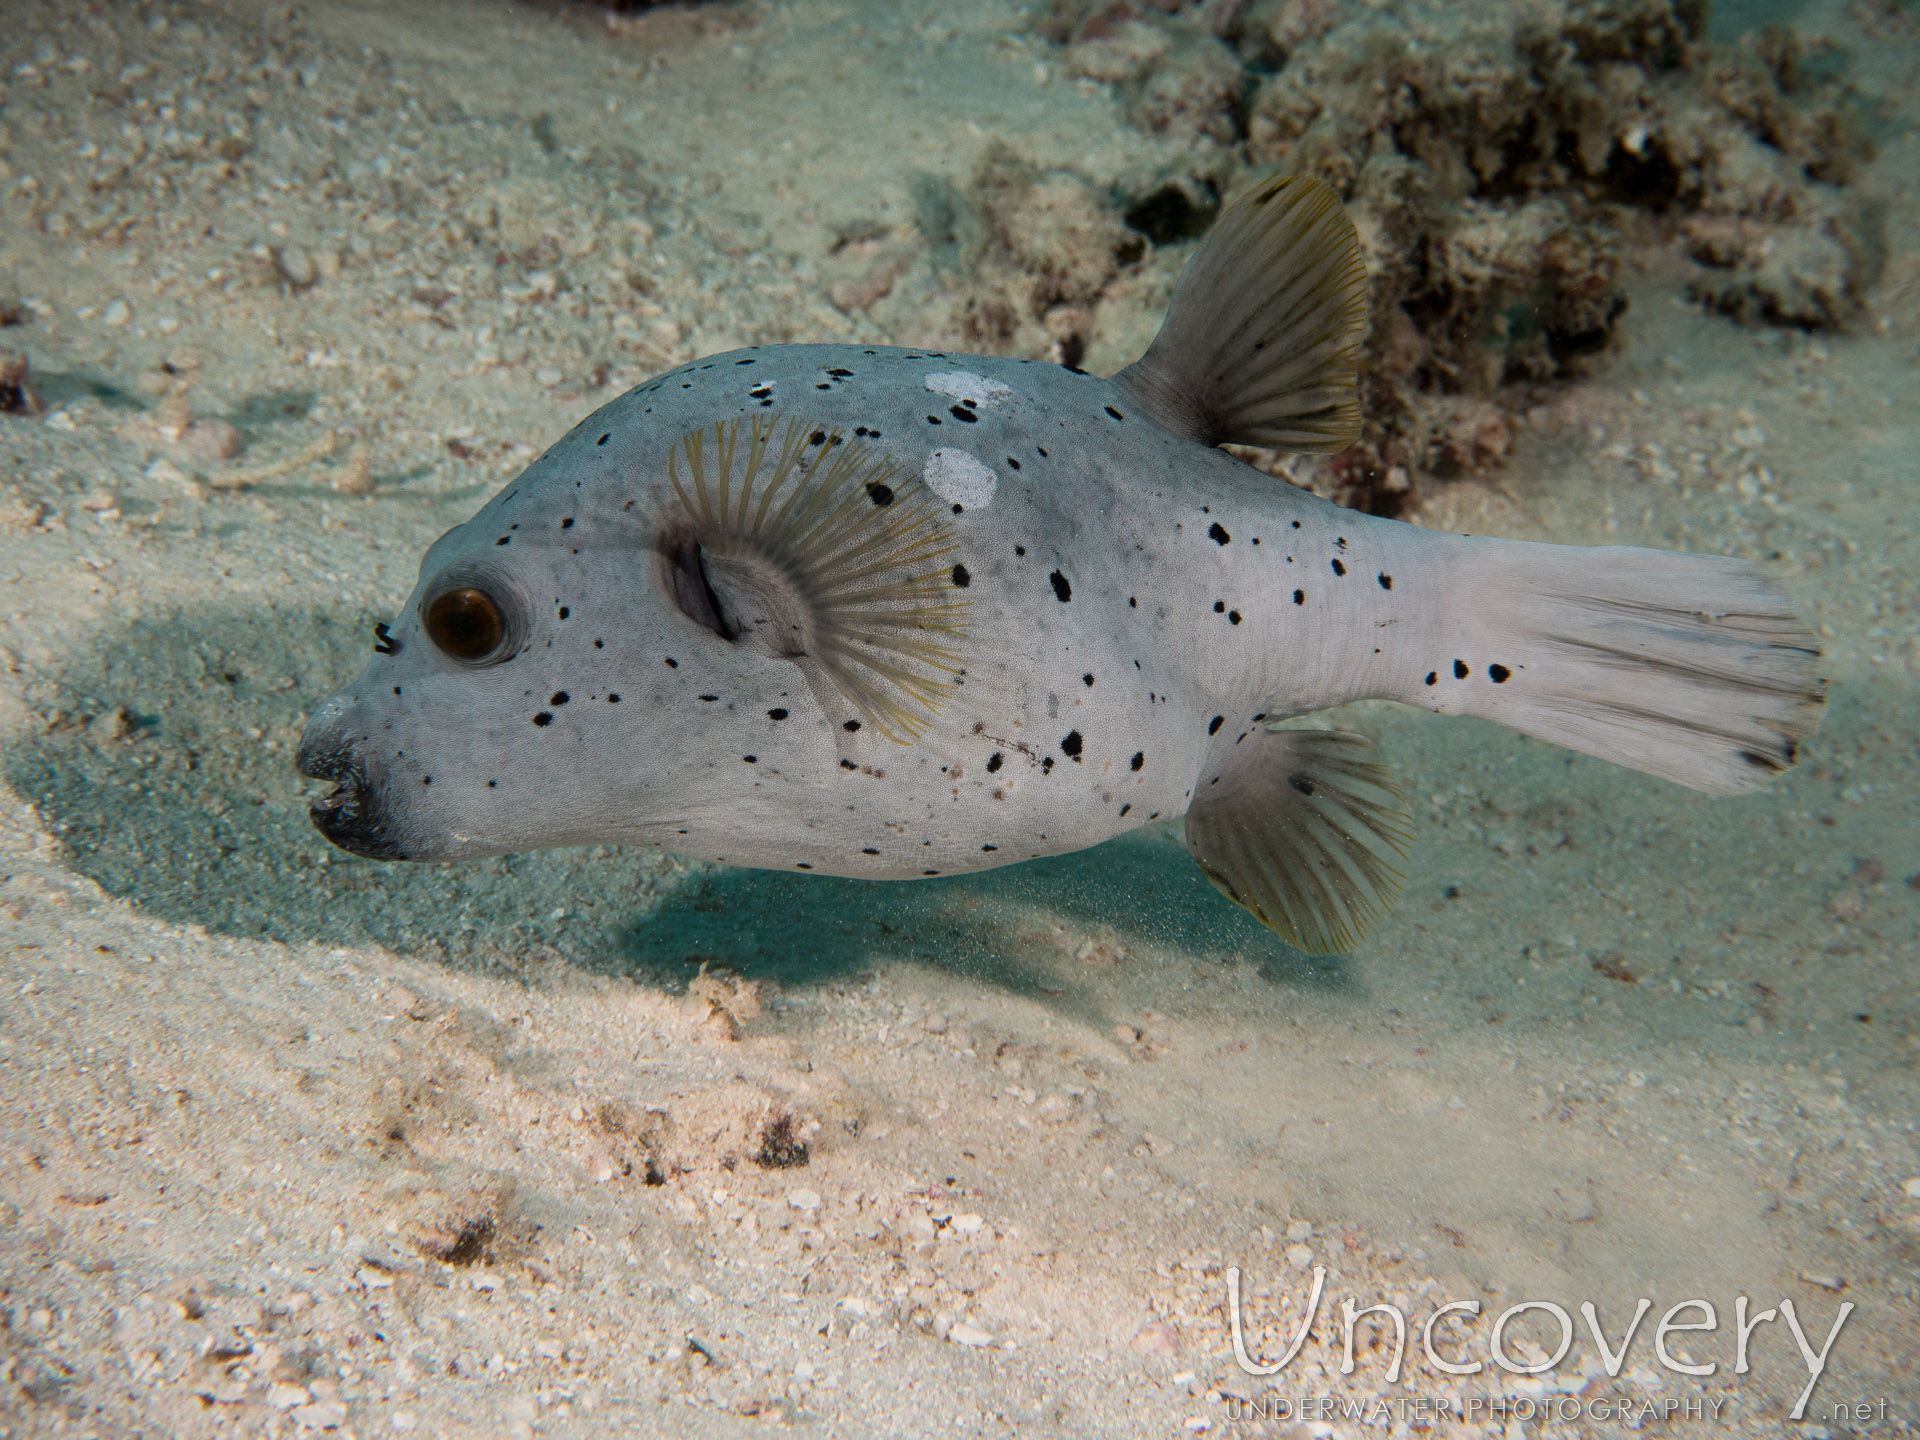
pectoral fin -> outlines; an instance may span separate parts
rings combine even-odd
[[[1352,950],[1396,899],[1405,881],[1403,864],[1411,842],[1411,818],[1389,767],[1371,758],[1374,747],[1364,737],[1344,732],[1257,728],[1235,743],[1215,748],[1186,817],[1186,844],[1214,886],[1300,950],[1327,955]]]

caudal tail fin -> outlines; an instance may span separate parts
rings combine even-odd
[[[1751,561],[1624,547],[1585,548],[1463,537],[1456,540],[1451,604],[1439,630],[1455,646],[1415,681],[1418,698],[1433,710],[1483,717],[1544,740],[1703,791],[1726,794],[1759,788],[1796,761],[1799,743],[1817,727],[1824,699],[1817,638],[1794,614],[1784,590]]]

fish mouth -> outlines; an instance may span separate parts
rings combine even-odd
[[[393,832],[381,785],[370,774],[362,759],[345,743],[326,736],[318,742],[304,742],[295,765],[306,778],[332,783],[334,789],[310,799],[309,816],[316,829],[331,843],[355,855],[380,860],[408,859]]]

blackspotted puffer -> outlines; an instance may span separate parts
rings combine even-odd
[[[1477,717],[1705,791],[1740,792],[1786,768],[1819,715],[1818,645],[1759,566],[1738,560],[1619,547],[1579,548],[1443,534],[1342,509],[1270,478],[1218,447],[1227,442],[1328,453],[1353,442],[1366,275],[1352,228],[1324,185],[1271,179],[1228,208],[1181,278],[1161,332],[1144,358],[1109,379],[1029,361],[853,345],[787,345],[716,354],[650,380],[589,416],[423,558],[418,585],[360,678],[313,714],[299,768],[336,786],[312,805],[319,830],[351,852],[392,860],[444,860],[586,843],[649,845],[732,864],[887,880],[956,874],[1078,849],[1166,817],[1184,816],[1188,847],[1215,885],[1295,945],[1321,953],[1351,948],[1397,893],[1412,824],[1390,772],[1360,736],[1281,722],[1366,696]]]

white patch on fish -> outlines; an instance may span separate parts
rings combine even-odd
[[[1013,394],[1012,388],[1004,383],[967,371],[931,373],[925,377],[924,386],[928,391],[948,397],[956,401],[982,407],[992,407]]]
[[[997,476],[994,470],[967,451],[953,448],[937,448],[929,454],[922,476],[929,489],[946,501],[970,509],[983,509],[992,502],[997,489]]]

